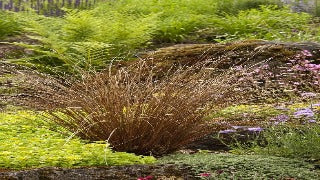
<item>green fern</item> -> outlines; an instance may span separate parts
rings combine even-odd
[[[258,39],[296,41],[303,40],[313,40],[317,38],[311,36],[318,31],[311,27],[311,15],[303,13],[293,13],[287,8],[281,8],[277,6],[261,6],[257,9],[248,9],[263,4],[275,4],[279,0],[261,0],[254,2],[250,0],[233,1],[203,0],[194,1],[183,0],[152,1],[148,0],[121,0],[101,3],[95,8],[88,10],[76,10],[64,9],[66,13],[63,17],[46,17],[30,12],[16,14],[28,33],[29,37],[38,41],[40,45],[28,45],[28,48],[36,52],[36,57],[20,59],[19,62],[43,68],[47,71],[61,72],[76,73],[83,70],[101,70],[110,62],[116,60],[130,59],[138,51],[165,43],[228,41],[235,39],[251,38]],[[235,15],[222,8],[227,4],[237,10]]]
[[[20,23],[18,21],[15,17],[13,13],[2,11],[0,11],[0,40],[3,39],[8,36],[17,34],[22,30],[21,27]]]

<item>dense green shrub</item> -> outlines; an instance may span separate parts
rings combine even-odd
[[[151,163],[156,160],[151,157],[143,157],[121,152],[113,152],[108,145],[104,142],[89,143],[78,139],[79,138],[71,138],[72,134],[64,129],[52,123],[45,122],[41,116],[29,111],[20,111],[14,112],[0,113],[0,121],[1,125],[0,130],[0,168],[12,168],[16,169],[55,166],[62,167],[93,166],[116,165],[139,164]]]

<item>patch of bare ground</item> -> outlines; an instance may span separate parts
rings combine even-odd
[[[6,171],[0,172],[0,180],[64,180],[128,180],[136,180],[140,177],[144,178],[148,176],[153,179],[164,180],[191,180],[198,179],[192,171],[190,167],[186,166],[180,166],[172,164],[167,164],[165,165],[137,165],[123,166],[101,167],[92,167],[72,168],[72,169],[52,167],[32,169],[27,170],[13,171]]]

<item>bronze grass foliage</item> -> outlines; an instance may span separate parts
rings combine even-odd
[[[115,73],[103,72],[92,75],[84,75],[83,80],[74,82],[69,86],[54,78],[42,76],[25,78],[24,85],[35,92],[28,98],[20,99],[20,103],[35,108],[48,110],[47,118],[56,122],[82,138],[94,141],[98,140],[108,141],[115,150],[144,154],[161,155],[170,153],[197,139],[206,135],[221,126],[204,119],[215,108],[225,106],[231,103],[240,103],[246,99],[247,92],[239,90],[237,78],[246,70],[231,69],[217,75],[214,66],[215,62],[210,62],[212,68],[207,68],[208,61],[188,67],[180,68],[174,72],[168,72],[166,77],[159,79],[153,79],[153,67],[141,60],[131,66],[119,69]]]

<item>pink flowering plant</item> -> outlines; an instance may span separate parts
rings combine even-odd
[[[311,52],[307,50],[303,50],[290,60],[288,64],[290,68],[286,71],[291,75],[290,73],[293,73],[291,78],[290,81],[293,85],[296,85],[294,90],[298,90],[300,86],[301,87],[309,88],[315,91],[319,91],[320,81],[320,65],[319,60],[314,60],[312,57],[312,52]],[[309,79],[309,81],[307,82],[302,80]],[[304,94],[307,95],[309,94]]]

